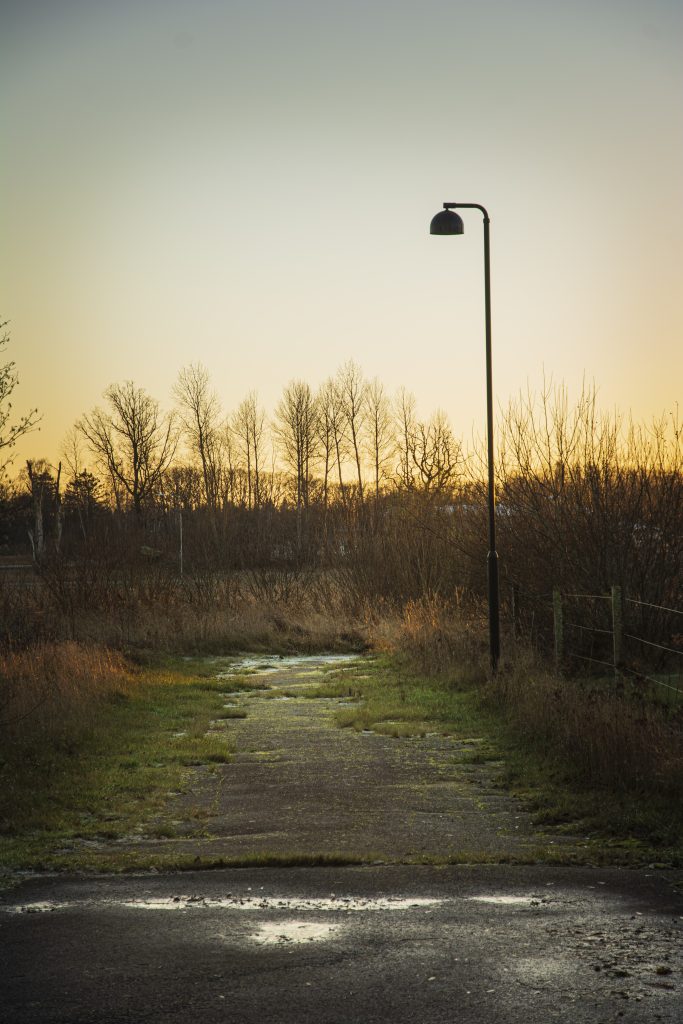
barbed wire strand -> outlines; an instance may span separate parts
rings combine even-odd
[[[664,606],[657,605],[649,602],[645,602],[630,598],[626,598],[626,602],[637,605],[651,608],[678,615],[683,615],[683,610],[675,609]]]
[[[638,678],[644,679],[657,685],[662,686],[679,694],[683,695],[683,690],[670,684],[649,676],[624,667],[623,671],[629,672]]]
[[[602,665],[608,667],[614,671],[614,665],[612,662],[608,662],[598,659],[593,658],[588,656],[581,655],[577,653],[569,654],[570,657]]]
[[[576,623],[564,622],[565,629],[567,627],[575,628],[581,630],[613,636],[613,631],[596,627],[587,626]]]
[[[664,651],[670,653],[678,655],[683,655],[683,651],[675,649],[650,641],[646,640],[643,638],[624,633],[624,637],[638,642]]]

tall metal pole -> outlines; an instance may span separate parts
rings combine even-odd
[[[490,266],[489,216],[484,210],[485,313],[486,347],[487,434],[488,480],[488,520],[489,548],[487,558],[490,654],[491,669],[494,674],[497,670],[500,654],[499,587],[498,560],[496,543],[495,500],[495,475],[493,433],[494,424],[493,415],[492,360],[491,329]]]
[[[443,203],[444,209],[468,208],[477,209],[483,214],[484,240],[485,327],[486,339],[486,377],[487,423],[488,499],[488,544],[487,567],[489,622],[490,660],[492,673],[496,673],[500,657],[500,629],[498,556],[496,546],[495,497],[495,475],[493,433],[494,428],[492,373],[491,318],[490,276],[490,219],[486,208],[477,203]],[[463,232],[460,224],[458,233]]]

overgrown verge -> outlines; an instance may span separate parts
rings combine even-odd
[[[456,606],[431,597],[412,604],[374,626],[373,642],[389,654],[390,662],[379,689],[375,688],[357,712],[348,712],[344,724],[385,729],[383,708],[398,707],[388,718],[442,721],[446,729],[465,713],[489,738],[488,743],[469,755],[476,759],[502,759],[506,766],[500,782],[518,792],[535,812],[538,822],[571,832],[579,831],[624,849],[641,847],[649,855],[683,863],[683,706],[659,704],[646,689],[610,678],[560,678],[528,650],[508,644],[509,655],[494,679],[487,678],[485,626]]]
[[[109,651],[66,643],[0,656],[4,720],[0,750],[0,867],[50,866],[57,858],[90,849],[99,842],[134,835],[138,826],[163,807],[170,792],[181,792],[187,783],[190,765],[214,765],[232,759],[230,721],[222,720],[223,692],[254,685],[242,679],[214,680],[168,668],[160,669],[142,668]]]
[[[578,821],[583,829],[633,843],[644,841],[655,847],[678,849],[678,857],[683,859],[683,716],[680,709],[660,705],[636,686],[606,678],[565,679],[555,675],[527,653],[521,653],[484,687],[480,700],[496,724],[496,733],[510,751],[507,782],[523,791],[542,822],[574,827]]]
[[[83,734],[92,728],[93,719],[102,705],[127,699],[135,686],[130,667],[120,653],[105,648],[66,641],[59,643],[40,643],[28,648],[0,652],[0,728],[2,757],[16,761],[37,755],[44,748],[68,750],[76,746]]]
[[[181,578],[164,566],[128,564],[98,551],[82,561],[44,560],[38,572],[14,580],[0,579],[0,648],[19,648],[65,640],[128,652],[148,649],[186,654],[225,654],[241,652],[302,653],[324,650],[361,650],[365,642],[362,618],[348,613],[343,592],[333,574],[291,569],[187,574]]]

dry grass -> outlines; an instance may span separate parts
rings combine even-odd
[[[86,646],[72,641],[45,643],[23,650],[0,653],[0,734],[3,748],[7,753],[27,745],[69,743],[81,731],[91,725],[97,706],[103,702],[126,699],[134,683],[130,669],[118,652],[99,647]]]
[[[571,679],[558,677],[534,654],[520,645],[507,645],[512,652],[494,679],[488,677],[485,621],[480,615],[468,621],[462,608],[433,596],[407,604],[404,609],[375,623],[370,633],[375,647],[400,658],[426,677],[433,677],[449,687],[478,690],[482,705],[511,740],[571,785],[620,793],[651,793],[659,798],[683,800],[682,712],[663,706],[627,683],[616,684],[612,679]]]
[[[571,777],[581,785],[625,792],[648,792],[681,801],[683,797],[683,749],[680,719],[635,690],[609,679],[563,679],[549,672],[529,652],[518,652],[516,658],[494,679],[489,681],[484,692],[486,704],[504,717],[506,725],[531,749],[552,761],[563,763]]]
[[[50,573],[16,582],[0,580],[0,607],[9,610],[0,629],[0,641],[29,647],[39,640],[72,640],[127,651],[144,649],[181,653],[233,653],[247,650],[274,653],[303,653],[324,650],[352,650],[364,647],[363,627],[341,612],[337,597],[317,575],[299,574],[288,589],[270,580],[257,592],[254,584],[255,572],[246,580],[243,574],[177,579],[164,573],[135,576],[114,575],[90,594],[85,594],[74,566],[50,566]]]
[[[455,685],[466,686],[483,682],[486,675],[486,652],[485,637],[477,617],[467,616],[457,601],[447,601],[435,595],[428,595],[418,600],[408,601],[402,609],[388,614],[373,623],[370,634],[374,648],[387,653],[403,655],[421,672],[428,676],[444,677]]]

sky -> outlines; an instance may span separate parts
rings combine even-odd
[[[15,470],[27,456],[57,460],[61,439],[79,416],[97,404],[109,383],[131,379],[168,407],[179,368],[203,362],[227,412],[253,388],[271,412],[288,380],[304,379],[315,387],[350,358],[392,391],[403,385],[414,392],[423,415],[443,408],[459,436],[484,431],[485,407],[482,221],[477,211],[463,211],[463,237],[430,237],[429,221],[445,201],[482,203],[490,213],[494,390],[497,405],[549,377],[577,393],[584,378],[596,384],[603,408],[631,410],[638,421],[675,409],[683,379],[683,130],[683,4],[678,0],[419,0],[291,0],[0,0],[0,117],[2,126],[0,268],[0,314],[10,322],[11,343],[2,356],[14,359],[21,382],[13,397],[16,414],[38,405],[42,428],[17,446]]]

